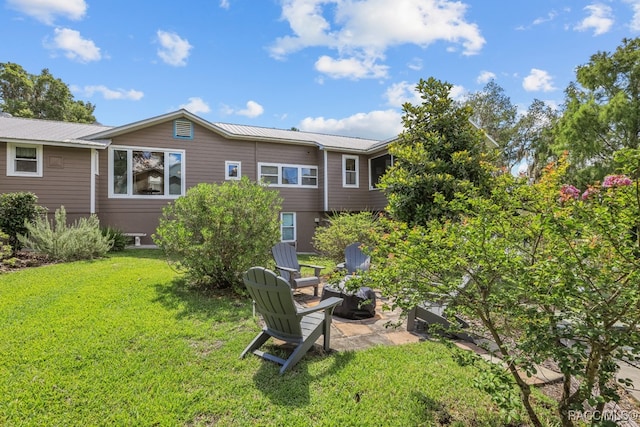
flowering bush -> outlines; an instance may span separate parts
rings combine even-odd
[[[606,188],[611,187],[628,186],[632,184],[632,180],[624,175],[607,175],[603,181],[602,186]]]
[[[577,199],[580,195],[580,190],[578,190],[575,186],[566,184],[561,187],[560,192],[560,201],[563,202],[573,199]]]
[[[531,392],[526,380],[526,372],[534,372],[536,365],[552,359],[563,373],[563,395],[557,404],[563,425],[573,425],[569,415],[589,401],[601,412],[606,402],[619,399],[613,382],[617,368],[616,360],[635,357],[640,350],[640,198],[640,185],[626,175],[613,175],[581,192],[574,186],[561,183],[567,166],[562,163],[547,169],[541,181],[533,185],[507,174],[496,177],[490,196],[461,199],[458,206],[466,211],[462,222],[431,222],[426,227],[388,226],[391,232],[380,237],[373,255],[372,268],[367,279],[394,299],[394,304],[408,310],[425,301],[441,302],[451,310],[481,322],[489,339],[496,344],[497,351],[521,391],[522,403],[533,425],[542,425],[528,399]]]

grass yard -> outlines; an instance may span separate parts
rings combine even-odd
[[[474,368],[457,366],[443,345],[431,342],[325,355],[312,351],[289,373],[280,377],[277,366],[251,355],[240,361],[239,354],[259,330],[258,322],[252,317],[250,300],[221,293],[203,293],[187,288],[165,262],[160,251],[132,250],[97,261],[50,265],[0,275],[0,426],[87,426],[91,425],[220,426],[253,425],[304,426],[313,425],[380,426],[449,425],[498,426],[504,423],[487,395],[472,387]]]

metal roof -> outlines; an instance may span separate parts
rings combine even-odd
[[[112,128],[104,125],[74,123],[58,121],[12,117],[3,116],[0,116],[0,140],[4,140],[12,142],[31,142],[48,143],[56,145],[65,145],[92,146],[98,148],[107,146],[109,142],[102,140],[89,140],[90,135]]]
[[[92,124],[86,124],[0,116],[0,140],[11,142],[35,142],[47,144],[85,146],[100,148],[108,146],[111,138],[163,122],[183,117],[192,120],[210,130],[231,139],[240,139],[261,140],[266,142],[311,145],[316,146],[320,149],[359,152],[375,151],[384,148],[389,141],[383,141],[361,138],[309,132],[223,123],[211,123],[185,110],[179,110],[170,113],[117,127]]]
[[[307,143],[318,145],[325,149],[353,150],[360,151],[365,151],[380,143],[380,141],[368,139],[308,132],[251,126],[222,123],[213,123],[214,126],[223,130],[227,133],[237,137],[255,138],[277,142],[286,142],[294,144]]]

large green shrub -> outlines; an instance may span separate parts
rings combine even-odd
[[[45,254],[54,260],[67,261],[85,259],[91,259],[104,256],[109,250],[112,243],[107,236],[102,235],[98,218],[93,215],[81,218],[69,226],[66,217],[66,211],[63,206],[55,212],[55,225],[50,224],[48,217],[38,218],[34,223],[26,225],[27,231],[26,236],[18,236],[21,243],[37,252]]]
[[[44,212],[44,208],[37,205],[37,197],[34,193],[26,192],[10,193],[0,194],[0,230],[8,235],[9,242],[14,252],[21,249],[21,244],[17,236],[26,234],[27,230],[25,223],[34,221],[38,216]]]
[[[350,244],[356,242],[360,242],[367,246],[371,244],[372,240],[372,234],[376,234],[382,232],[382,228],[377,219],[377,215],[370,212],[361,212],[359,213],[336,213],[329,220],[329,225],[317,228],[313,240],[313,244],[316,250],[323,256],[339,263],[344,261],[344,249]]]
[[[281,209],[281,200],[277,192],[269,190],[260,184],[251,182],[246,177],[238,181],[229,181],[222,184],[214,184],[202,183],[188,190],[187,194],[164,208],[157,231],[152,237],[154,241],[178,267],[185,272],[192,283],[211,288],[225,288],[240,289],[242,285],[241,277],[243,272],[252,266],[263,265],[270,259],[270,249],[279,239],[279,213]]]

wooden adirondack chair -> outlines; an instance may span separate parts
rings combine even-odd
[[[295,365],[306,353],[320,336],[324,335],[324,351],[330,351],[330,327],[334,308],[343,301],[339,298],[326,299],[314,307],[301,309],[296,308],[290,286],[282,277],[278,277],[273,271],[260,267],[252,267],[243,276],[245,285],[256,306],[256,311],[260,313],[266,325],[263,329],[245,349],[241,355],[241,359],[249,352],[265,359],[282,365],[280,374]],[[258,350],[271,336],[287,343],[297,345],[287,360]]]
[[[281,277],[288,281],[292,289],[314,286],[314,296],[318,296],[318,287],[320,283],[320,272],[324,267],[315,265],[305,264],[299,264],[295,248],[291,245],[285,242],[281,242],[272,247],[272,254],[278,271]],[[314,268],[314,276],[306,277],[302,277],[301,270],[302,266]]]
[[[370,256],[366,255],[361,249],[362,244],[358,242],[348,245],[345,249],[345,263],[339,264],[338,268],[345,268],[348,274],[353,274],[359,271],[368,271],[370,266]]]

